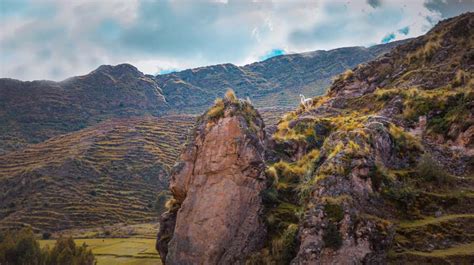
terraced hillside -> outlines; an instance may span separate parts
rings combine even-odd
[[[153,221],[157,216],[154,207],[157,193],[167,186],[167,174],[175,161],[189,129],[194,123],[194,116],[167,116],[162,118],[146,117],[110,120],[76,132],[59,136],[0,157],[0,227],[8,228],[31,224],[36,231],[51,231],[69,228],[92,227],[122,222],[132,223]]]
[[[8,228],[28,224],[40,231],[53,231],[71,228],[94,227],[122,222],[145,222],[154,220],[157,216],[155,209],[156,194],[167,187],[169,171],[180,152],[180,148],[185,142],[188,132],[194,124],[195,117],[190,115],[176,115],[159,117],[140,117],[109,120],[83,130],[55,137],[42,143],[31,145],[20,151],[11,152],[0,157],[0,228]],[[288,109],[280,108],[262,109],[262,115],[268,124],[275,124],[277,120]]]
[[[43,81],[22,82],[22,81],[4,78],[0,79],[0,154],[13,150],[16,150],[30,143],[38,143],[57,135],[79,130],[110,118],[119,117],[126,117],[146,115],[160,115],[167,104],[162,94],[161,90],[151,78],[146,76],[131,65],[122,64],[115,66],[102,66],[87,75],[70,78],[61,82]]]

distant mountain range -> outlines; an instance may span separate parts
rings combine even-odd
[[[22,81],[6,78],[0,79],[0,154],[17,149],[28,144],[41,142],[53,136],[78,130],[110,118],[148,115],[159,116],[169,113],[186,113],[199,114],[210,106],[216,97],[222,96],[228,88],[232,88],[238,96],[244,98],[249,97],[256,107],[293,107],[299,104],[299,94],[314,96],[322,94],[333,76],[387,52],[400,42],[394,42],[387,44],[374,46],[369,48],[355,47],[342,48],[328,51],[317,51],[299,54],[282,55],[241,67],[230,64],[226,64],[203,67],[157,76],[145,75],[132,65],[124,64],[115,66],[103,65],[86,75],[73,77],[60,82],[46,81]]]

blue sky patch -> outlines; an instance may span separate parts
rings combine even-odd
[[[178,69],[172,68],[170,69],[163,69],[158,72],[159,75],[169,74],[172,73],[177,72],[180,70]]]
[[[260,61],[261,60],[263,61],[273,57],[282,55],[286,54],[284,50],[280,49],[274,49],[264,55],[260,57]]]
[[[398,30],[399,33],[404,35],[408,35],[409,31],[409,27],[407,26]]]
[[[386,35],[381,41],[381,43],[383,43],[384,44],[389,42],[395,39],[396,37],[394,33],[390,33]]]

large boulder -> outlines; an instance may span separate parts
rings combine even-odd
[[[243,264],[250,253],[261,247],[265,239],[266,230],[262,217],[263,206],[260,194],[267,184],[265,176],[264,151],[265,133],[262,119],[249,103],[240,101],[232,97],[218,103],[201,117],[191,141],[181,155],[181,161],[175,168],[170,181],[170,189],[173,195],[174,204],[178,206],[163,215],[161,222],[162,228],[158,236],[157,248],[166,264]]]

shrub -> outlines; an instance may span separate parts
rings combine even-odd
[[[225,107],[224,102],[221,98],[217,98],[213,107],[212,107],[208,110],[207,115],[211,120],[216,120],[223,116]]]
[[[350,69],[349,69],[345,71],[342,76],[344,81],[345,80],[346,80],[354,76],[354,74],[352,70]]]
[[[324,206],[324,210],[327,216],[331,221],[338,222],[342,220],[344,216],[344,212],[342,206],[338,204],[326,203]]]
[[[171,197],[171,195],[169,191],[163,191],[159,192],[156,198],[156,200],[154,204],[154,208],[156,212],[160,215],[164,212],[166,211],[166,203]]]
[[[26,228],[21,230],[14,233],[8,233],[4,235],[2,240],[0,243],[0,264],[30,264],[34,265],[45,264],[46,260],[45,254],[40,248],[39,243],[35,240],[34,235],[31,228]]]
[[[238,100],[237,96],[236,96],[234,91],[232,89],[228,89],[225,94],[224,98],[229,102],[234,103],[238,102]]]
[[[335,250],[339,249],[341,247],[342,243],[342,238],[337,226],[337,225],[332,222],[330,222],[324,231],[323,236],[323,240],[325,244],[326,247],[329,247]]]
[[[165,204],[166,209],[170,212],[172,212],[178,209],[180,206],[179,202],[175,199],[173,198],[171,198],[167,200]]]
[[[84,242],[83,246],[77,247],[74,241],[71,237],[65,238],[61,237],[56,241],[55,245],[48,255],[47,264],[52,265],[72,264],[83,265],[90,265],[95,264],[95,260],[91,250],[87,250],[87,246]]]
[[[396,185],[395,182],[392,186],[384,190],[383,190],[382,194],[393,201],[397,204],[399,209],[409,217],[413,217],[411,210],[413,210],[415,200],[418,194],[412,187],[403,185]]]
[[[49,239],[50,239],[51,235],[52,234],[48,232],[44,232],[42,235],[42,239],[46,240]]]
[[[456,73],[454,78],[452,82],[452,86],[455,87],[461,86],[461,85],[465,83],[468,78],[465,72],[461,69],[459,69]]]
[[[451,178],[450,174],[445,171],[430,155],[424,153],[421,157],[418,163],[416,170],[418,176],[424,180],[434,182],[438,184],[446,184],[450,182]]]
[[[0,264],[8,264],[49,265],[61,265],[65,264],[84,265],[90,265],[95,264],[95,260],[91,251],[84,245],[77,248],[72,238],[61,238],[57,240],[55,245],[51,251],[47,248],[41,249],[38,242],[35,238],[31,228],[25,228],[19,231],[9,232],[4,235],[0,236]]]
[[[296,238],[298,230],[298,226],[295,224],[290,224],[284,231],[281,236],[272,240],[272,247],[271,252],[274,259],[282,264],[289,264],[294,257],[296,253],[296,249],[297,245],[296,242]]]

